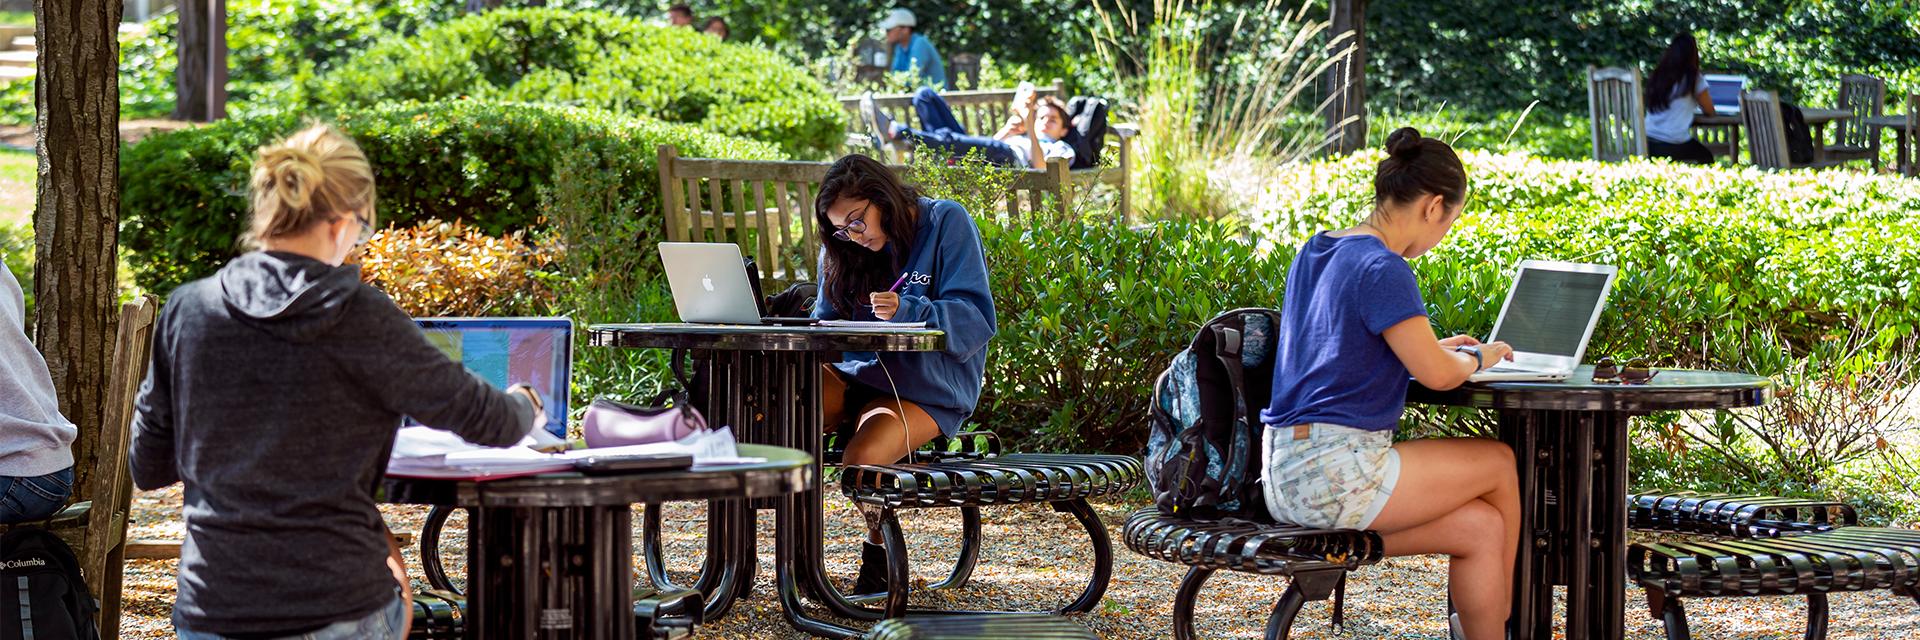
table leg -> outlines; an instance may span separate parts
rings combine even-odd
[[[1595,586],[1594,623],[1596,627],[1590,637],[1600,640],[1619,640],[1624,637],[1624,612],[1627,584],[1626,570],[1627,476],[1629,457],[1629,416],[1613,413],[1594,414],[1598,458],[1595,479],[1596,485],[1594,509],[1596,530],[1599,535],[1599,545],[1594,554],[1597,582]]]
[[[469,639],[625,640],[634,636],[631,587],[631,509],[625,505],[561,508],[478,508],[470,510],[468,563],[470,573],[466,633]]]
[[[1543,640],[1552,638],[1554,591],[1553,565],[1551,553],[1556,539],[1552,504],[1557,491],[1556,456],[1560,431],[1552,425],[1553,414],[1528,411],[1502,411],[1499,416],[1500,437],[1515,450],[1522,510],[1521,539],[1515,563],[1513,610],[1509,620],[1512,637],[1518,640]]]
[[[1567,627],[1570,636],[1576,630],[1590,629],[1593,625],[1591,596],[1595,542],[1593,533],[1594,517],[1594,425],[1592,415],[1583,413],[1571,417],[1573,441],[1567,455],[1566,471],[1571,485],[1571,493],[1566,498],[1566,509],[1571,513],[1570,534],[1565,550],[1570,560],[1566,581],[1567,587]]]

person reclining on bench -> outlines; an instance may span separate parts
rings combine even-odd
[[[1048,160],[1059,158],[1073,162],[1077,153],[1067,140],[1070,130],[1067,106],[1053,96],[1040,97],[1029,83],[1022,83],[1014,97],[1006,124],[990,137],[970,135],[956,118],[943,98],[931,88],[921,88],[911,98],[923,128],[913,129],[880,110],[869,95],[862,99],[861,108],[876,140],[883,144],[910,142],[945,151],[955,158],[962,158],[975,151],[987,162],[1000,166],[1044,168]]]

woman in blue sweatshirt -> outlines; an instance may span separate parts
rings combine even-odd
[[[813,314],[814,318],[918,322],[946,333],[944,351],[915,353],[848,352],[825,373],[822,395],[824,422],[830,431],[853,419],[854,435],[844,448],[846,464],[891,464],[940,434],[953,435],[975,408],[982,386],[987,344],[998,330],[980,234],[966,211],[956,202],[921,197],[884,165],[866,156],[849,155],[834,163],[823,180],[816,203],[822,254],[819,267],[820,291]],[[885,592],[885,550],[879,543],[877,513],[863,508],[869,527],[856,594]]]

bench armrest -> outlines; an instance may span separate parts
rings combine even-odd
[[[1140,132],[1139,126],[1133,124],[1110,124],[1108,130],[1109,134],[1124,139],[1129,139],[1138,136]]]

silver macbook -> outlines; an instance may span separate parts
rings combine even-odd
[[[1709,96],[1717,114],[1730,115],[1738,115],[1740,111],[1739,99],[1746,86],[1747,78],[1741,75],[1723,74],[1703,74],[1702,79],[1707,84]]]
[[[1528,260],[1520,263],[1514,281],[1489,340],[1507,342],[1514,350],[1514,361],[1499,363],[1470,377],[1470,381],[1554,381],[1567,379],[1579,364],[1602,311],[1617,270],[1614,266],[1590,264]]]
[[[662,242],[658,246],[680,321],[691,323],[755,325],[766,324],[810,325],[818,322],[811,318],[772,318],[764,316],[755,275],[750,275],[744,256],[737,245],[730,243],[700,243]]]

